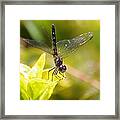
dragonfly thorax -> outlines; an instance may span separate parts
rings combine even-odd
[[[55,62],[56,67],[61,67],[59,66],[63,64],[63,62],[62,58],[58,57],[60,56],[56,56],[54,60]]]
[[[55,62],[56,67],[57,67],[60,72],[64,73],[66,70],[67,69],[65,65],[63,65],[63,61],[61,57],[57,56],[56,56],[54,60]]]

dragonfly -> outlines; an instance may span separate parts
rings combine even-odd
[[[66,65],[63,64],[63,58],[67,57],[68,56],[72,53],[73,53],[81,46],[85,44],[93,38],[93,32],[91,32],[83,33],[71,39],[69,39],[61,40],[57,42],[56,37],[56,31],[55,24],[52,24],[51,29],[52,27],[51,34],[52,44],[52,48],[49,47],[41,41],[34,40],[23,38],[21,37],[20,39],[27,43],[36,48],[38,48],[52,55],[54,59],[55,66],[48,71],[48,78],[49,76],[49,72],[53,70],[52,77],[53,80],[53,76],[59,77],[58,74],[58,73],[62,75],[64,77],[63,73],[65,73],[67,69]]]

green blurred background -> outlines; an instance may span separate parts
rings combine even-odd
[[[50,99],[59,100],[99,100],[100,98],[100,85],[99,87],[100,81],[100,21],[98,20],[21,20],[20,23],[20,36],[24,38],[27,38],[35,40],[39,40],[51,47],[51,41],[52,43],[51,36],[51,25],[55,23],[56,29],[57,41],[63,40],[66,39],[71,39],[85,32],[93,32],[94,36],[92,40],[87,43],[79,48],[77,52],[74,54],[68,55],[70,56],[65,59],[64,60],[64,64],[67,66],[66,79],[59,82],[59,83],[54,90],[54,91]],[[36,48],[30,47],[26,44],[22,42],[21,41],[20,54],[20,62],[28,65],[32,67],[37,60],[44,51],[41,50]],[[46,59],[46,63],[45,68],[49,68],[54,66],[54,62],[52,56],[48,54],[47,53]]]

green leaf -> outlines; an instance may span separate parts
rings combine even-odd
[[[44,53],[43,53],[35,64],[32,68],[29,73],[29,77],[30,79],[33,78],[41,78],[42,77],[42,73],[45,63],[45,58],[46,54]]]
[[[27,93],[24,89],[20,89],[20,99],[23,100],[29,100],[29,97]]]
[[[26,80],[24,76],[21,72],[20,77],[20,99],[24,99],[25,100],[29,99],[28,95],[27,94],[27,82],[28,84],[27,78]]]
[[[24,64],[20,63],[20,73],[22,73],[25,77],[31,69],[30,67]]]
[[[20,66],[20,98],[26,100],[48,100],[51,96],[55,87],[61,78],[62,79],[63,79],[62,75],[58,74],[59,75],[55,76],[51,73],[53,73],[53,71],[49,72],[49,70],[52,68],[48,69],[45,69],[44,71],[45,62],[45,58],[46,54],[44,53],[43,53],[33,67],[31,69],[29,66],[22,64]],[[56,77],[59,76],[58,78]]]
[[[57,84],[57,82],[52,83],[51,85],[49,84],[43,93],[40,95],[39,100],[48,100],[51,96],[55,87]]]
[[[58,82],[52,82],[48,80],[38,79],[40,78],[37,78],[30,80],[27,87],[27,92],[30,98],[34,100],[38,100],[38,99],[42,100],[49,99],[49,98],[52,94],[53,90],[55,87],[57,83]]]

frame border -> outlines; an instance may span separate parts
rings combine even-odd
[[[120,20],[119,22],[120,16],[120,1],[118,0],[104,0],[98,1],[92,0],[86,1],[88,0],[70,1],[72,0],[66,1],[54,1],[46,0],[44,1],[2,1],[1,4],[0,8],[1,10],[1,20],[0,18],[1,26],[1,31],[0,36],[1,34],[1,39],[0,44],[1,48],[0,71],[1,71],[0,76],[0,88],[1,86],[0,93],[0,119],[116,119],[116,120],[120,118],[120,109],[119,100],[120,102],[119,93],[119,83],[120,78],[119,73],[119,57],[120,59],[119,52],[120,50],[119,45],[120,35],[119,37],[120,31],[119,32],[120,24]],[[5,115],[5,5],[115,5],[115,115]]]

